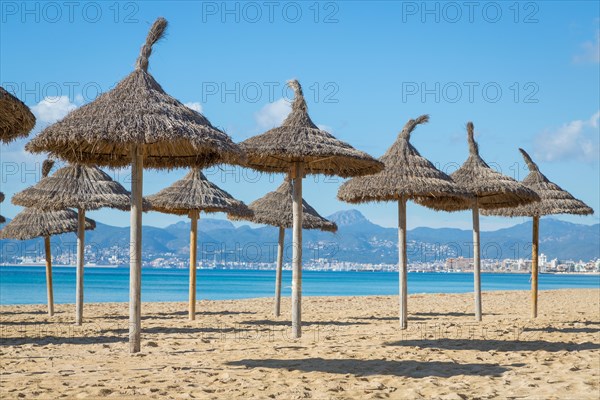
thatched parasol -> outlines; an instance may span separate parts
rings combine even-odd
[[[293,257],[292,302],[292,335],[296,338],[301,337],[301,270],[302,248],[302,180],[305,174],[316,174],[335,175],[346,177],[366,175],[378,172],[383,169],[383,165],[364,152],[358,151],[348,144],[338,140],[329,133],[319,129],[310,119],[300,84],[296,79],[287,83],[296,92],[291,112],[281,125],[262,134],[248,139],[242,143],[242,148],[246,151],[248,159],[247,166],[261,171],[287,173],[293,181]]]
[[[488,215],[493,215],[513,217],[533,217],[532,240],[532,277],[531,281],[532,293],[532,317],[537,318],[538,288],[538,256],[539,234],[539,223],[540,217],[545,215],[560,214],[591,215],[594,211],[582,201],[577,199],[559,186],[547,179],[547,177],[540,172],[538,166],[532,160],[525,150],[520,148],[519,151],[521,152],[530,172],[524,179],[522,183],[530,189],[536,192],[540,196],[540,201],[512,208],[505,208],[489,210],[483,210],[481,214]]]
[[[243,153],[228,135],[213,127],[205,117],[168,95],[148,72],[148,61],[153,46],[165,33],[167,22],[164,18],[158,18],[152,26],[137,60],[135,70],[110,91],[102,94],[98,99],[73,111],[62,120],[44,130],[25,147],[34,153],[48,151],[69,161],[117,167],[131,165],[132,173],[131,207],[130,318],[129,340],[131,353],[140,351],[141,314],[141,228],[143,167],[160,168],[171,168],[187,166],[205,167],[220,163],[236,163],[243,159]]]
[[[27,208],[20,213],[0,231],[0,239],[9,239],[26,240],[38,237],[44,237],[46,260],[46,270],[48,309],[50,317],[54,314],[53,294],[52,283],[52,264],[51,257],[50,236],[70,232],[76,232],[78,229],[79,215],[75,212],[69,209],[55,210],[48,211],[32,208]],[[90,230],[95,228],[95,223],[92,219],[85,218],[85,229]],[[43,172],[44,177],[49,171],[48,164],[44,163]]]
[[[110,176],[95,166],[87,166],[80,164],[73,164],[60,168],[53,175],[48,176],[54,162],[46,159],[42,167],[44,177],[35,185],[13,196],[12,200],[13,204],[28,207],[34,207],[40,209],[53,209],[76,208],[79,216],[79,228],[77,232],[76,302],[75,324],[81,325],[83,318],[83,283],[85,239],[84,220],[86,211],[107,207],[123,210],[128,210],[130,203],[130,193],[119,183],[112,180]]]
[[[395,142],[379,160],[385,164],[385,169],[378,174],[354,178],[344,183],[338,191],[338,198],[343,201],[354,203],[362,203],[376,201],[398,201],[399,255],[400,324],[402,329],[407,329],[407,268],[406,245],[406,204],[407,200],[428,199],[442,208],[449,202],[458,204],[463,203],[470,203],[470,195],[462,188],[454,183],[449,176],[440,171],[414,148],[410,142],[410,135],[416,127],[429,121],[429,115],[422,115],[416,119],[412,119],[407,122]]]
[[[48,210],[46,211],[33,208],[26,208],[18,214],[5,226],[0,231],[0,239],[27,240],[38,237],[45,237],[70,232],[76,232],[77,228],[78,216],[76,212],[70,209],[58,210]],[[91,230],[95,228],[95,222],[91,219],[85,217],[85,230]]]
[[[197,229],[199,216],[201,211],[211,213],[224,212],[230,215],[241,216],[251,215],[251,212],[244,203],[234,198],[228,193],[209,181],[199,169],[193,169],[182,179],[154,195],[149,196],[145,199],[150,203],[151,210],[180,215],[188,215],[191,220],[190,243],[190,267],[189,294],[189,320],[195,320],[196,293],[197,239]]]
[[[2,203],[4,201],[5,197],[3,193],[1,191],[0,194],[0,203]],[[0,216],[0,224],[2,224],[6,222],[5,218],[1,215]]]
[[[293,223],[292,203],[293,189],[289,178],[286,177],[281,185],[274,191],[268,193],[261,198],[249,204],[249,208],[252,212],[250,216],[234,217],[230,217],[230,219],[237,220],[247,220],[259,224],[265,224],[275,226],[279,228],[275,294],[275,301],[274,312],[275,316],[280,316],[281,288],[283,256],[285,229],[292,227]],[[323,231],[336,232],[338,228],[336,224],[324,218],[312,207],[303,199],[302,204],[303,222],[302,229],[318,229]]]
[[[472,209],[473,223],[473,245],[475,305],[476,320],[481,321],[482,315],[480,273],[480,243],[479,220],[479,209],[493,209],[507,207],[514,207],[527,204],[539,200],[539,196],[533,191],[522,184],[511,178],[493,170],[480,156],[478,146],[474,139],[474,126],[472,122],[467,122],[467,137],[469,145],[469,157],[461,167],[450,176],[453,180],[468,190],[474,197],[473,202],[467,206],[463,203],[444,203],[444,210],[457,210]],[[436,204],[428,199],[423,199],[416,202],[433,208],[437,208]]]
[[[22,137],[26,137],[33,128],[36,121],[35,117],[27,106],[17,98],[5,90],[4,88],[0,87],[0,141],[4,143],[8,143],[17,138]]]

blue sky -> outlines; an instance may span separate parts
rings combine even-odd
[[[288,110],[284,83],[292,77],[301,80],[313,120],[341,139],[378,158],[387,150],[407,120],[428,112],[430,123],[415,130],[412,141],[421,154],[450,173],[467,158],[465,122],[473,120],[483,159],[506,174],[523,178],[527,173],[517,148],[527,149],[548,177],[596,209],[600,209],[599,135],[599,5],[597,1],[495,2],[279,2],[169,2],[81,2],[5,2],[1,3],[0,48],[0,84],[27,103],[39,119],[31,135],[110,88],[131,71],[150,24],[160,15],[169,20],[168,37],[154,47],[149,70],[168,93],[200,111],[238,142],[279,124]],[[396,205],[387,203],[353,206],[335,200],[341,178],[307,177],[304,192],[306,199],[324,216],[342,209],[357,208],[377,224],[396,226]],[[0,184],[7,197],[35,183],[37,176],[32,172],[43,157],[24,153],[25,139],[0,148],[2,171]],[[208,178],[247,203],[278,187],[283,175],[257,177],[255,172],[227,167],[207,170]],[[471,228],[469,213],[438,213],[410,204],[408,226]],[[146,171],[144,193],[152,194],[182,177],[185,170]],[[102,209],[89,214],[98,221],[121,226],[129,225],[127,213]],[[151,213],[144,215],[144,224],[163,226],[179,221],[180,217]],[[482,229],[495,229],[524,220],[482,217]],[[597,213],[589,217],[558,216],[569,221],[589,224],[599,222]],[[20,209],[5,201],[1,206],[2,214],[12,218]],[[128,188],[127,171],[115,171],[114,176]]]

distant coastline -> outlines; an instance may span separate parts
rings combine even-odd
[[[206,268],[198,267],[197,270],[204,271],[214,270],[215,271],[275,271],[275,268],[270,269],[260,268],[232,268],[212,267]],[[358,272],[362,273],[379,272],[389,273],[395,271],[381,270],[355,269],[342,270],[322,269],[312,269],[311,272],[350,272],[354,273]],[[409,270],[408,273],[413,274],[466,274],[473,273],[473,270],[435,271],[414,271]],[[600,272],[540,272],[540,275],[556,275],[589,276],[600,276]],[[22,267],[26,268],[37,267],[45,267],[46,264],[26,263],[24,264],[0,264],[0,268],[17,268]],[[518,275],[530,275],[531,271],[481,271],[482,274],[495,274]],[[92,268],[103,269],[129,268],[129,265],[84,265],[86,269]],[[142,269],[158,271],[164,270],[171,271],[175,270],[180,271],[186,270],[189,268],[160,267],[144,266]],[[52,267],[69,268],[75,268],[75,265],[63,264],[57,264]],[[287,271],[291,271],[291,268],[283,268]]]

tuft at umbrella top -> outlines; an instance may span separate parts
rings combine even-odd
[[[476,198],[480,209],[491,209],[507,207],[513,207],[539,201],[539,196],[532,190],[517,181],[494,170],[480,157],[478,146],[474,139],[474,126],[472,122],[467,122],[467,136],[469,147],[469,157],[459,169],[450,175],[452,179]],[[463,203],[448,202],[443,209],[460,210],[471,208]],[[427,199],[420,199],[417,203],[433,208],[437,206]]]
[[[396,201],[402,198],[419,200],[426,198],[439,209],[445,209],[445,204],[457,204],[464,203],[466,208],[471,202],[471,196],[447,175],[438,169],[415,149],[410,142],[410,135],[416,127],[429,121],[429,115],[422,115],[416,119],[412,119],[407,122],[394,143],[379,160],[385,165],[385,169],[377,174],[354,178],[344,183],[338,191],[338,198],[343,201],[351,203],[361,203],[375,201]]]
[[[116,208],[122,210],[130,210],[130,193],[119,183],[112,180],[110,176],[95,166],[86,166],[79,164],[65,166],[56,171],[53,175],[43,177],[37,184],[18,193],[12,197],[13,204],[28,207],[34,207],[40,209],[49,209],[58,210],[66,208],[80,208],[86,210],[93,210],[105,207]],[[45,162],[43,166],[43,175],[47,175],[53,165]]]
[[[249,207],[253,214],[242,217],[229,217],[233,220],[245,220],[259,224],[264,224],[291,229],[293,220],[292,203],[292,193],[293,187],[287,177],[282,184],[274,191],[268,193],[261,198],[249,204]],[[303,229],[318,229],[324,231],[337,232],[337,225],[321,216],[321,215],[303,199],[302,203],[303,209]]]
[[[382,170],[383,165],[366,153],[355,149],[347,143],[340,141],[329,133],[318,128],[310,118],[300,84],[296,79],[287,83],[295,91],[295,96],[290,113],[280,127],[272,129],[264,133],[250,138],[241,143],[242,149],[246,152],[247,160],[247,166],[260,171],[274,173],[289,173],[292,162],[305,162],[305,173],[347,177],[371,174]]]
[[[35,117],[28,107],[24,103],[0,86],[0,142],[7,143],[20,137],[26,137],[33,128],[36,121]]]
[[[70,232],[77,232],[78,216],[76,212],[69,209],[54,211],[44,211],[32,208],[26,208],[12,219],[0,232],[0,239],[7,239],[26,240],[38,237],[50,236]],[[96,225],[92,219],[86,218],[85,229],[90,230],[94,229]]]
[[[95,100],[71,112],[62,120],[46,128],[25,146],[27,150],[35,153],[49,152],[71,162],[118,167],[129,165],[132,159],[132,150],[136,145],[143,148],[144,166],[150,168],[205,167],[220,163],[237,163],[243,160],[243,153],[228,135],[216,128],[201,114],[187,107],[174,98],[168,95],[148,71],[148,59],[156,42],[163,37],[168,23],[164,18],[160,18],[153,24],[136,64],[136,69],[113,89],[104,93]]]
[[[252,213],[244,203],[234,198],[228,193],[209,181],[199,169],[193,169],[182,179],[174,183],[170,186],[153,195],[146,197],[151,209],[162,212],[181,215],[185,215],[192,211],[219,212],[224,212],[230,215],[246,216]]]
[[[554,183],[548,180],[548,178],[540,172],[538,167],[533,161],[524,149],[519,149],[528,167],[530,172],[524,179],[522,183],[539,195],[540,201],[517,207],[486,210],[482,212],[485,215],[496,215],[513,217],[522,216],[539,216],[557,214],[565,214],[588,215],[593,214],[594,210]]]

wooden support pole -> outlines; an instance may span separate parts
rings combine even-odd
[[[143,164],[142,147],[133,144],[131,151],[132,157],[132,165],[131,170],[132,174],[131,197],[130,228],[130,272],[129,327],[129,337],[130,353],[140,352],[141,330],[141,262],[142,240],[142,208],[143,178]]]
[[[283,254],[284,246],[284,242],[285,230],[283,227],[279,227],[278,249],[277,254],[276,278],[275,293],[275,300],[274,313],[276,317],[280,316],[281,293],[282,273]]]
[[[196,300],[197,258],[197,230],[199,215],[199,211],[195,210],[190,212],[191,225],[190,236],[190,244],[189,287],[189,320],[195,320]]]
[[[75,321],[76,325],[81,325],[83,318],[83,302],[84,296],[83,292],[84,278],[84,264],[85,234],[85,210],[81,208],[78,208],[78,220],[77,243],[77,253],[76,276],[76,317]]]
[[[301,319],[302,275],[302,230],[303,220],[302,197],[302,182],[304,174],[304,165],[300,162],[295,162],[292,173],[293,183],[293,226],[292,230],[293,248],[293,255],[292,264],[293,268],[292,275],[292,338],[301,338]]]
[[[482,320],[482,310],[481,287],[481,280],[480,275],[481,271],[480,264],[480,240],[479,217],[479,210],[478,201],[476,197],[472,210],[473,226],[473,259],[474,281],[475,307],[475,314],[477,322]]]
[[[406,200],[403,196],[398,202],[398,238],[399,260],[399,291],[400,313],[400,325],[401,329],[407,329],[407,262],[406,239]]]
[[[52,263],[51,252],[50,237],[45,235],[44,240],[45,249],[46,271],[47,297],[48,307],[48,313],[50,317],[54,315],[53,287],[52,278]]]
[[[532,272],[531,285],[532,307],[532,318],[537,318],[538,308],[538,255],[539,233],[539,216],[534,216],[533,219],[532,249]]]

